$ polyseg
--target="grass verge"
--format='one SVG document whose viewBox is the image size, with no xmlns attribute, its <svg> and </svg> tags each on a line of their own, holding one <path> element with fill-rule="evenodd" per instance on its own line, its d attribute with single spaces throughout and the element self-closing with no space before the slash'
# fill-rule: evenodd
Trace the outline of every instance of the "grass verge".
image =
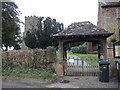
<svg viewBox="0 0 120 90">
<path fill-rule="evenodd" d="M 3 70 L 2 72 L 2 76 L 8 77 L 12 77 L 25 78 L 38 79 L 40 79 L 48 81 L 52 81 L 56 80 L 57 77 L 54 75 L 53 74 L 51 71 L 47 71 L 40 69 L 10 69 L 6 70 Z"/>
<path fill-rule="evenodd" d="M 80 54 L 69 52 L 66 53 L 69 55 L 75 55 L 79 57 L 80 58 L 98 58 L 98 54 Z"/>
</svg>

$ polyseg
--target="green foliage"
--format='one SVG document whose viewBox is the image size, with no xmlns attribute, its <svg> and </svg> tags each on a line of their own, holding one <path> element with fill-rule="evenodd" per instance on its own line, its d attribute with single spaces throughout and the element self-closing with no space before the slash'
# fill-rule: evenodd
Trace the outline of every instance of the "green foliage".
<svg viewBox="0 0 120 90">
<path fill-rule="evenodd" d="M 86 62 L 90 65 L 94 66 L 98 65 L 99 62 L 96 60 L 90 60 L 92 61 L 89 60 L 87 61 Z"/>
<path fill-rule="evenodd" d="M 57 19 L 53 19 L 49 17 L 45 18 L 46 17 L 40 17 L 38 21 L 38 29 L 36 29 L 33 25 L 31 32 L 27 32 L 25 39 L 25 42 L 26 46 L 27 46 L 33 49 L 35 48 L 39 48 L 46 49 L 47 46 L 52 46 L 53 44 L 53 39 L 52 35 L 59 32 L 63 30 L 63 23 L 60 23 L 55 20 Z M 31 43 L 32 41 L 32 45 Z"/>
<path fill-rule="evenodd" d="M 20 24 L 21 22 L 18 17 L 20 15 L 20 11 L 18 11 L 18 6 L 13 2 L 2 2 L 2 47 L 5 47 L 6 52 L 8 49 L 8 47 L 12 47 L 13 45 L 14 49 L 18 49 L 20 48 L 19 46 L 21 42 L 21 37 L 20 33 L 21 35 L 20 28 Z"/>
<path fill-rule="evenodd" d="M 75 43 L 70 43 L 70 47 L 73 47 L 78 46 L 83 44 L 85 42 L 73 42 Z"/>
<path fill-rule="evenodd" d="M 117 37 L 114 37 L 109 40 L 113 43 L 117 41 L 116 38 Z"/>
<path fill-rule="evenodd" d="M 72 47 L 71 50 L 73 53 L 77 53 L 86 54 L 87 52 L 87 47 L 86 43 L 82 43 L 84 44 L 74 47 Z"/>
<path fill-rule="evenodd" d="M 54 48 L 49 46 L 47 50 L 19 50 L 7 51 L 3 51 L 2 54 L 2 72 L 3 76 L 8 76 L 27 78 L 33 78 L 40 79 L 53 80 L 57 77 L 53 75 L 55 72 L 55 66 L 54 64 L 57 59 L 56 58 L 56 53 L 54 52 Z"/>
<path fill-rule="evenodd" d="M 35 34 L 32 32 L 27 31 L 25 41 L 26 46 L 31 47 L 29 48 L 34 48 L 38 47 L 38 45 L 37 47 L 38 43 L 36 39 Z"/>
<path fill-rule="evenodd" d="M 48 50 L 54 53 L 56 53 L 56 48 L 55 48 L 52 46 L 48 46 L 47 49 Z"/>
</svg>

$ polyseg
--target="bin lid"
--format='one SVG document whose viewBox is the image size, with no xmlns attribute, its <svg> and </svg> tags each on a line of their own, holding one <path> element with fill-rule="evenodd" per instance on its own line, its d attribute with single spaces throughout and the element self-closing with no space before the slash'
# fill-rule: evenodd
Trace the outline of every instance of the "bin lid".
<svg viewBox="0 0 120 90">
<path fill-rule="evenodd" d="M 120 59 L 117 59 L 114 61 L 120 64 Z"/>
<path fill-rule="evenodd" d="M 99 64 L 104 65 L 106 65 L 111 64 L 107 61 L 100 61 Z"/>
</svg>

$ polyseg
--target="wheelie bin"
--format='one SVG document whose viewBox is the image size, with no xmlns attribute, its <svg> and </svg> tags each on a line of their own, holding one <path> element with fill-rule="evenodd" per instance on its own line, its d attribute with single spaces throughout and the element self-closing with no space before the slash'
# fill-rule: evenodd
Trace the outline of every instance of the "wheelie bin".
<svg viewBox="0 0 120 90">
<path fill-rule="evenodd" d="M 116 64 L 117 74 L 117 78 L 120 83 L 120 59 L 116 59 L 118 60 L 115 60 Z"/>
<path fill-rule="evenodd" d="M 99 77 L 99 81 L 104 82 L 109 82 L 109 64 L 111 64 L 107 61 L 100 61 L 99 64 L 100 70 Z"/>
</svg>

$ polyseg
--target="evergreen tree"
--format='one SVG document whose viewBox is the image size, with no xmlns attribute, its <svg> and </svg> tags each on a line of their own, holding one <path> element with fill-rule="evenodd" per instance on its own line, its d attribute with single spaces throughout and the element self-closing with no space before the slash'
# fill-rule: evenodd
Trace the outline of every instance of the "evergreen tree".
<svg viewBox="0 0 120 90">
<path fill-rule="evenodd" d="M 53 40 L 52 35 L 59 32 L 63 30 L 63 23 L 60 23 L 55 20 L 57 19 L 53 19 L 49 17 L 45 18 L 46 17 L 40 17 L 38 21 L 38 29 L 34 28 L 33 27 L 31 31 L 30 29 L 31 33 L 35 36 L 35 38 L 30 35 L 26 34 L 25 41 L 26 46 L 27 46 L 34 49 L 35 48 L 40 48 L 44 49 L 48 46 L 52 46 L 53 44 Z M 33 42 L 36 44 L 32 45 L 28 42 Z"/>
<path fill-rule="evenodd" d="M 20 23 L 23 23 L 21 22 L 20 21 L 18 17 L 20 15 L 20 11 L 18 10 L 18 6 L 13 2 L 2 2 L 2 48 L 5 47 L 5 51 L 9 50 L 8 49 L 8 47 L 14 47 L 14 49 L 20 49 L 20 45 L 19 45 L 21 42 L 21 36 L 20 27 Z"/>
<path fill-rule="evenodd" d="M 29 30 L 26 34 L 27 38 L 26 36 L 25 41 L 26 46 L 30 47 L 31 48 L 35 48 L 39 46 L 37 46 L 38 44 L 36 41 L 35 34 L 33 32 L 29 32 Z"/>
</svg>

